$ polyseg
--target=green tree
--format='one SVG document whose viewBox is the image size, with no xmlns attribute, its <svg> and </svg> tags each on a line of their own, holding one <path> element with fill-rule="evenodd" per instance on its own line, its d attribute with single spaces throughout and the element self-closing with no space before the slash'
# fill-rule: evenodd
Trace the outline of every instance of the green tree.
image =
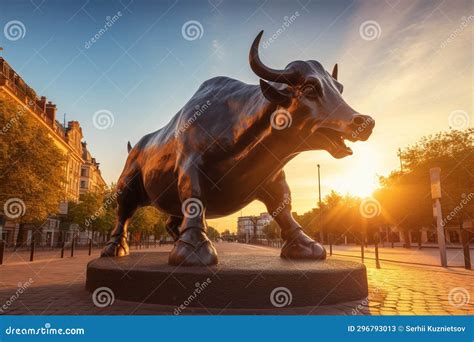
<svg viewBox="0 0 474 342">
<path fill-rule="evenodd" d="M 323 224 L 327 229 L 335 237 L 343 235 L 351 235 L 361 243 L 367 233 L 367 228 L 366 223 L 363 219 L 360 208 L 361 199 L 360 198 L 348 195 L 343 196 L 333 191 L 324 199 L 323 214 Z"/>
<path fill-rule="evenodd" d="M 441 167 L 441 181 L 443 213 L 445 217 L 445 223 L 456 223 L 461 224 L 465 218 L 474 216 L 474 178 L 471 173 L 474 168 L 474 129 L 470 128 L 462 131 L 453 130 L 423 137 L 415 144 L 404 149 L 401 154 L 403 163 L 403 171 L 394 171 L 389 176 L 380 178 L 382 187 L 374 194 L 382 205 L 384 218 L 387 223 L 398 225 L 405 237 L 405 241 L 409 241 L 409 231 L 420 230 L 421 226 L 429 226 L 434 224 L 432 210 L 429 170 L 433 167 Z"/>
<path fill-rule="evenodd" d="M 143 235 L 148 236 L 154 234 L 164 235 L 165 229 L 166 216 L 155 208 L 151 206 L 147 206 L 141 208 L 136 211 L 132 218 L 130 222 L 129 229 L 133 235 L 135 240 L 141 240 Z"/>
<path fill-rule="evenodd" d="M 274 219 L 270 223 L 263 227 L 263 232 L 265 235 L 267 239 L 272 240 L 280 238 L 281 231 L 279 226 Z"/>
<path fill-rule="evenodd" d="M 75 203 L 70 203 L 68 210 L 68 216 L 71 222 L 78 224 L 82 230 L 86 230 L 86 229 L 94 231 L 98 230 L 98 218 L 103 215 L 104 211 L 103 209 L 104 195 L 103 193 L 87 192 L 87 193 L 80 195 L 79 202 Z"/>
<path fill-rule="evenodd" d="M 220 233 L 214 227 L 210 226 L 208 226 L 207 229 L 207 234 L 209 238 L 210 239 L 214 241 L 215 241 L 220 238 Z"/>
<path fill-rule="evenodd" d="M 0 202 L 3 206 L 15 200 L 22 214 L 14 219 L 21 224 L 16 244 L 20 246 L 23 242 L 24 224 L 32 224 L 37 231 L 48 217 L 57 213 L 59 209 L 59 202 L 65 198 L 64 186 L 66 158 L 49 136 L 46 130 L 37 123 L 29 114 L 24 107 L 8 100 L 0 99 Z M 13 219 L 11 213 L 4 212 L 6 219 Z"/>
<path fill-rule="evenodd" d="M 118 195 L 116 187 L 113 183 L 109 188 L 107 188 L 103 194 L 103 201 L 102 206 L 100 210 L 100 214 L 97 220 L 96 224 L 94 228 L 102 234 L 109 234 L 115 226 L 116 220 L 116 210 L 117 204 L 116 200 Z"/>
</svg>

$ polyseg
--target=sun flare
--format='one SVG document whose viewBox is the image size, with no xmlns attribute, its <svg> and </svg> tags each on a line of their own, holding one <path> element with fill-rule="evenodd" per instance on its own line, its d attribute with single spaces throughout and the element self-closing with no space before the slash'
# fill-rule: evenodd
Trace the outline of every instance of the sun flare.
<svg viewBox="0 0 474 342">
<path fill-rule="evenodd" d="M 378 188 L 377 164 L 378 160 L 376 151 L 368 144 L 355 144 L 350 148 L 353 148 L 355 158 L 352 160 L 346 177 L 338 178 L 338 181 L 334 183 L 334 190 L 343 194 L 349 194 L 354 196 L 363 197 L 371 196 L 371 194 Z"/>
</svg>

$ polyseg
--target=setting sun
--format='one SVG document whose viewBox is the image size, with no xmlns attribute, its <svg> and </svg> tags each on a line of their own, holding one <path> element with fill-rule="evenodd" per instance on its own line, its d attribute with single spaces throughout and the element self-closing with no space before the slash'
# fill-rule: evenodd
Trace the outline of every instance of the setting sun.
<svg viewBox="0 0 474 342">
<path fill-rule="evenodd" d="M 351 147 L 357 156 L 353 161 L 352 159 L 350 168 L 347 170 L 346 177 L 339 177 L 337 181 L 334 182 L 333 189 L 334 190 L 343 194 L 347 193 L 355 196 L 364 197 L 370 196 L 377 187 L 378 185 L 377 164 L 377 155 L 373 148 L 366 144 L 356 144 Z"/>
</svg>

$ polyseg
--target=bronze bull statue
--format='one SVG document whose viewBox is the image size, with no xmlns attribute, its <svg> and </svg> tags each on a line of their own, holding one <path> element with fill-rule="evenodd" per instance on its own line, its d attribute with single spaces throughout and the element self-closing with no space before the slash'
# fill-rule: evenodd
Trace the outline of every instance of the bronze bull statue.
<svg viewBox="0 0 474 342">
<path fill-rule="evenodd" d="M 254 200 L 262 201 L 280 227 L 284 244 L 281 251 L 281 258 L 325 260 L 326 252 L 323 246 L 310 238 L 292 216 L 290 190 L 282 167 L 302 151 L 327 150 L 334 158 L 342 158 L 353 153 L 345 144 L 345 139 L 366 141 L 371 134 L 375 122 L 371 117 L 359 114 L 344 101 L 341 95 L 343 88 L 337 79 L 337 63 L 331 75 L 315 60 L 291 62 L 284 70 L 271 69 L 260 61 L 258 50 L 263 31 L 254 39 L 249 56 L 250 67 L 261 79 L 259 85 L 250 85 L 228 77 L 216 77 L 204 82 L 190 100 L 162 129 L 144 136 L 132 149 L 129 143 L 129 155 L 117 185 L 118 193 L 117 223 L 110 240 L 100 256 L 124 256 L 130 254 L 127 242 L 127 223 L 138 207 L 151 205 L 168 214 L 167 231 L 175 240 L 175 245 L 169 256 L 169 263 L 173 265 L 212 265 L 218 262 L 217 252 L 206 234 L 206 218 L 218 218 L 236 212 Z"/>
</svg>

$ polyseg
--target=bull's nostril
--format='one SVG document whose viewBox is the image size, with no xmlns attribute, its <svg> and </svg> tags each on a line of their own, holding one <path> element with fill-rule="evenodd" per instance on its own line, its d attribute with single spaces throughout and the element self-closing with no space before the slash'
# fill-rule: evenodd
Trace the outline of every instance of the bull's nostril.
<svg viewBox="0 0 474 342">
<path fill-rule="evenodd" d="M 358 125 L 356 126 L 360 126 L 364 124 L 366 120 L 367 119 L 363 119 L 365 118 L 361 116 L 357 116 L 353 118 L 353 124 Z"/>
</svg>

